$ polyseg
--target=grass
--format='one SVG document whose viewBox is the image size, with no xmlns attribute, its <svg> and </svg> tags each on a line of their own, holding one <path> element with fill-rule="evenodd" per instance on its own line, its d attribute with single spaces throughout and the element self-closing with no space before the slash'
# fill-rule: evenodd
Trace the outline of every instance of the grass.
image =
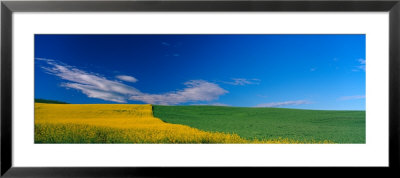
<svg viewBox="0 0 400 178">
<path fill-rule="evenodd" d="M 264 140 L 269 140 L 285 138 L 302 142 L 321 142 L 329 140 L 335 143 L 365 143 L 366 131 L 365 111 L 332 111 L 310 110 L 287 109 L 281 108 L 254 108 L 236 107 L 214 106 L 160 106 L 154 105 L 153 110 L 154 116 L 161 119 L 167 123 L 181 124 L 206 131 L 214 132 L 233 133 L 249 140 L 255 139 Z"/>
</svg>

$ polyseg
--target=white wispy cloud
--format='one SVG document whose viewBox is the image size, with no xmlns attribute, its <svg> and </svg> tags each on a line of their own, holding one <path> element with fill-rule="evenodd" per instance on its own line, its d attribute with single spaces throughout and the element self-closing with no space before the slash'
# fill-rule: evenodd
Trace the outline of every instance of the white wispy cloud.
<svg viewBox="0 0 400 178">
<path fill-rule="evenodd" d="M 166 42 L 161 42 L 162 45 L 167 46 L 171 46 L 171 44 Z"/>
<path fill-rule="evenodd" d="M 180 54 L 178 53 L 174 53 L 172 54 L 166 54 L 163 56 L 170 57 L 180 57 Z"/>
<path fill-rule="evenodd" d="M 200 101 L 210 101 L 218 99 L 220 95 L 228 93 L 229 92 L 220 87 L 216 84 L 212 83 L 202 80 L 192 80 L 185 83 L 186 88 L 182 90 L 160 94 L 145 94 L 133 96 L 130 97 L 131 100 L 135 100 L 140 101 L 151 104 L 169 105 L 173 105 L 181 103 Z"/>
<path fill-rule="evenodd" d="M 168 50 L 164 56 L 169 57 L 180 57 L 181 55 L 177 49 L 178 47 L 182 45 L 182 43 L 180 42 L 176 43 L 164 42 L 164 41 L 160 43 L 163 45 L 167 50 L 168 48 Z"/>
<path fill-rule="evenodd" d="M 124 75 L 119 75 L 117 76 L 116 77 L 116 78 L 127 82 L 131 82 L 134 83 L 138 81 L 135 77 Z"/>
<path fill-rule="evenodd" d="M 162 45 L 167 47 L 171 47 L 175 48 L 181 46 L 182 44 L 182 42 L 174 42 L 176 43 L 166 42 L 165 41 L 161 42 Z"/>
<path fill-rule="evenodd" d="M 259 104 L 256 106 L 254 107 L 279 107 L 291 105 L 297 105 L 310 104 L 312 103 L 306 100 L 294 100 L 296 101 L 291 101 L 275 102 L 265 103 Z"/>
<path fill-rule="evenodd" d="M 211 101 L 228 92 L 217 85 L 203 80 L 192 80 L 185 83 L 186 88 L 177 91 L 169 92 L 162 94 L 152 94 L 144 93 L 133 87 L 117 81 L 110 80 L 95 73 L 89 73 L 87 72 L 52 59 L 36 58 L 39 61 L 45 62 L 46 65 L 42 67 L 47 73 L 56 76 L 65 81 L 61 86 L 78 90 L 91 98 L 94 98 L 121 103 L 125 103 L 129 100 L 133 100 L 140 101 L 151 104 L 163 104 L 167 105 L 178 104 L 188 102 L 207 101 Z"/>
<path fill-rule="evenodd" d="M 366 69 L 366 60 L 364 59 L 360 59 L 356 60 L 359 62 L 359 65 L 355 66 L 357 68 L 352 70 L 353 71 L 357 71 L 361 70 L 365 71 Z"/>
<path fill-rule="evenodd" d="M 353 96 L 343 96 L 338 99 L 339 100 L 351 100 L 360 99 L 364 99 L 365 97 L 365 95 L 355 95 Z"/>
<path fill-rule="evenodd" d="M 261 80 L 259 79 L 254 79 L 238 78 L 232 78 L 233 81 L 226 81 L 222 83 L 233 85 L 239 85 L 241 86 L 255 84 L 259 84 Z"/>
<path fill-rule="evenodd" d="M 109 90 L 106 90 L 100 89 L 93 85 L 87 85 L 76 83 L 66 83 L 62 85 L 62 86 L 79 90 L 86 95 L 91 98 L 96 98 L 108 101 L 111 101 L 121 103 L 126 103 L 126 97 L 122 94 L 117 92 L 113 92 Z"/>
<path fill-rule="evenodd" d="M 97 74 L 89 73 L 71 66 L 62 63 L 54 60 L 48 59 L 39 58 L 37 59 L 45 62 L 49 65 L 41 67 L 48 73 L 57 76 L 67 82 L 60 85 L 67 88 L 71 88 L 79 90 L 86 95 L 91 98 L 95 98 L 122 103 L 126 103 L 126 96 L 131 95 L 137 95 L 141 92 L 134 88 L 116 81 L 112 81 L 105 78 Z"/>
</svg>

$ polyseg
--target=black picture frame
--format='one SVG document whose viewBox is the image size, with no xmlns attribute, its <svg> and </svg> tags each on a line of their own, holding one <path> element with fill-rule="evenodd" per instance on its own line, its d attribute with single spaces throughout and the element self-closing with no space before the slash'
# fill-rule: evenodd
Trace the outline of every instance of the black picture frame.
<svg viewBox="0 0 400 178">
<path fill-rule="evenodd" d="M 400 127 L 399 123 L 400 115 L 399 108 L 400 94 L 400 22 L 400 0 L 366 0 L 362 1 L 354 0 L 341 1 L 337 0 L 310 0 L 296 1 L 284 0 L 278 1 L 274 0 L 254 1 L 128 1 L 123 1 L 1 1 L 1 8 L 1 176 L 8 177 L 113 177 L 176 176 L 182 173 L 192 172 L 193 176 L 216 174 L 210 172 L 234 174 L 243 170 L 245 168 L 220 167 L 216 168 L 196 167 L 187 168 L 167 167 L 75 167 L 50 168 L 42 167 L 38 168 L 28 167 L 13 167 L 12 162 L 12 59 L 12 23 L 13 12 L 117 12 L 136 11 L 159 12 L 170 12 L 174 11 L 185 12 L 201 11 L 205 12 L 218 11 L 232 12 L 243 11 L 285 11 L 308 12 L 323 12 L 328 11 L 335 12 L 339 11 L 348 12 L 389 12 L 389 119 L 389 167 L 380 167 L 354 168 L 359 172 L 368 172 L 372 170 L 387 171 L 396 171 L 399 167 L 399 141 Z M 287 169 L 295 169 L 295 171 L 288 171 L 275 167 L 247 167 L 246 171 L 254 173 L 264 172 L 268 169 L 280 169 L 275 171 L 298 174 L 310 172 L 308 168 L 304 171 L 292 167 Z M 331 174 L 339 173 L 333 170 L 326 170 Z M 321 170 L 330 168 L 317 168 Z M 348 170 L 352 168 L 342 168 Z"/>
</svg>

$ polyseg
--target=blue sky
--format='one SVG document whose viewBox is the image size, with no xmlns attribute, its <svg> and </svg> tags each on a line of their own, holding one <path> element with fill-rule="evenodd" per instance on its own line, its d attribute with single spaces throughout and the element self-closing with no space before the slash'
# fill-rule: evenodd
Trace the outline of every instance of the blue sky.
<svg viewBox="0 0 400 178">
<path fill-rule="evenodd" d="M 365 35 L 35 35 L 35 98 L 50 99 L 74 103 L 144 103 L 168 105 L 222 105 L 248 107 L 274 107 L 333 110 L 365 110 Z"/>
</svg>

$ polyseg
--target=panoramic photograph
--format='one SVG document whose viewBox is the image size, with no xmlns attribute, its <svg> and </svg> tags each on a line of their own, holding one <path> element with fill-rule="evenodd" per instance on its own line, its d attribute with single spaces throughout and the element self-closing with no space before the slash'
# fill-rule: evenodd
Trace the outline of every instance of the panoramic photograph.
<svg viewBox="0 0 400 178">
<path fill-rule="evenodd" d="M 366 102 L 365 98 L 366 78 L 366 36 L 362 34 L 110 34 L 35 34 L 34 53 L 34 143 L 39 144 L 234 144 L 366 144 Z"/>
</svg>

